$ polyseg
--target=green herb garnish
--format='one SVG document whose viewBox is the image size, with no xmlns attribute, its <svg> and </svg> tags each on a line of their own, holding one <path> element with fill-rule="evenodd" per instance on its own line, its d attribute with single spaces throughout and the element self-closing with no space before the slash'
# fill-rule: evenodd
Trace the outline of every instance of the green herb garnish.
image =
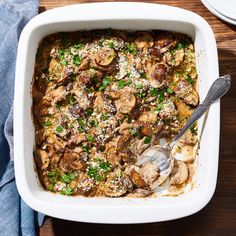
<svg viewBox="0 0 236 236">
<path fill-rule="evenodd" d="M 189 75 L 188 75 L 185 77 L 187 81 L 191 84 L 193 84 L 194 81 L 193 80 L 191 76 Z"/>
<path fill-rule="evenodd" d="M 52 124 L 52 122 L 50 121 L 47 121 L 40 123 L 44 126 L 51 126 Z"/>
<path fill-rule="evenodd" d="M 146 73 L 142 72 L 140 74 L 141 78 L 147 79 L 147 77 Z"/>
<path fill-rule="evenodd" d="M 68 196 L 73 194 L 73 189 L 70 187 L 65 187 L 67 188 L 62 189 L 61 194 L 63 195 L 67 195 Z"/>
<path fill-rule="evenodd" d="M 54 184 L 56 179 L 58 178 L 58 173 L 54 172 L 56 171 L 52 171 L 47 174 L 47 175 L 49 179 L 50 183 Z"/>
<path fill-rule="evenodd" d="M 91 178 L 92 178 L 99 182 L 105 180 L 107 174 L 110 169 L 110 163 L 107 161 L 105 162 L 101 160 L 98 158 L 94 158 L 95 163 L 96 162 L 99 162 L 98 166 L 93 167 L 91 166 L 89 167 L 87 172 L 90 177 Z"/>
<path fill-rule="evenodd" d="M 78 131 L 82 132 L 85 131 L 85 125 L 86 123 L 83 119 L 79 118 L 80 119 L 77 119 L 78 124 L 79 123 Z"/>
<path fill-rule="evenodd" d="M 150 89 L 150 92 L 151 96 L 157 96 L 158 94 L 158 89 L 153 87 Z"/>
<path fill-rule="evenodd" d="M 63 127 L 61 126 L 57 126 L 56 128 L 56 132 L 61 133 L 63 131 Z"/>
<path fill-rule="evenodd" d="M 144 144 L 149 144 L 151 141 L 151 137 L 146 136 L 144 139 Z"/>
<path fill-rule="evenodd" d="M 130 129 L 129 131 L 134 137 L 138 137 L 139 135 L 139 134 L 138 130 L 134 129 Z"/>
<path fill-rule="evenodd" d="M 132 80 L 124 81 L 120 80 L 119 82 L 118 80 L 118 85 L 117 86 L 119 90 L 123 89 L 124 86 L 130 86 L 128 85 L 132 84 Z"/>
<path fill-rule="evenodd" d="M 137 54 L 137 50 L 135 44 L 133 43 L 128 43 L 125 48 L 124 51 L 128 53 Z"/>
<path fill-rule="evenodd" d="M 179 50 L 183 49 L 188 47 L 189 43 L 188 41 L 184 39 L 185 40 L 183 40 L 179 43 L 177 44 L 176 49 Z"/>
<path fill-rule="evenodd" d="M 102 118 L 100 119 L 104 121 L 109 119 L 109 118 L 106 114 L 102 114 L 100 118 Z"/>
<path fill-rule="evenodd" d="M 168 94 L 173 94 L 173 90 L 170 88 L 168 88 L 167 91 Z"/>
<path fill-rule="evenodd" d="M 158 104 L 155 110 L 158 111 L 159 111 L 163 108 L 163 104 L 161 103 L 159 104 Z"/>
<path fill-rule="evenodd" d="M 160 91 L 158 95 L 158 98 L 159 102 L 163 102 L 164 100 L 164 92 L 162 91 Z"/>
<path fill-rule="evenodd" d="M 114 47 L 114 43 L 113 42 L 109 42 L 109 46 L 108 44 L 109 48 L 113 48 Z"/>
<path fill-rule="evenodd" d="M 101 87 L 100 86 L 99 91 L 101 91 L 105 90 L 105 89 L 112 81 L 109 76 L 105 76 L 103 79 L 103 81 Z"/>
<path fill-rule="evenodd" d="M 143 84 L 136 84 L 136 88 L 138 89 L 142 89 L 143 88 Z"/>
<path fill-rule="evenodd" d="M 92 127 L 97 127 L 98 125 L 98 121 L 96 120 L 92 120 L 89 122 Z"/>
<path fill-rule="evenodd" d="M 90 134 L 89 133 L 86 137 L 88 138 L 86 139 L 90 142 L 93 142 L 94 141 L 94 137 Z"/>
<path fill-rule="evenodd" d="M 87 116 L 91 116 L 93 113 L 93 109 L 92 108 L 88 108 L 88 110 L 87 108 L 85 112 Z"/>
<path fill-rule="evenodd" d="M 82 60 L 81 59 L 79 55 L 75 55 L 73 58 L 73 63 L 78 66 L 79 65 L 80 65 Z"/>
<path fill-rule="evenodd" d="M 65 183 L 69 183 L 76 178 L 76 175 L 73 173 L 68 173 L 70 174 L 62 175 L 61 177 L 61 181 Z"/>
</svg>

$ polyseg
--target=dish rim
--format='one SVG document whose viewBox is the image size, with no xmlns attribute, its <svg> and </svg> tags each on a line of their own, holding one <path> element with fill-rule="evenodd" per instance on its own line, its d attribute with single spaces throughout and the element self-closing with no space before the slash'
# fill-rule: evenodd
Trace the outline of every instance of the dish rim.
<svg viewBox="0 0 236 236">
<path fill-rule="evenodd" d="M 84 199 L 80 197 L 76 197 L 78 201 L 69 197 L 61 196 L 57 196 L 54 202 L 48 202 L 42 199 L 41 193 L 37 190 L 34 194 L 27 181 L 26 167 L 24 164 L 24 132 L 23 127 L 25 127 L 23 109 L 24 111 L 24 92 L 18 89 L 23 86 L 25 81 L 20 81 L 25 78 L 27 71 L 26 65 L 27 59 L 26 52 L 28 49 L 29 40 L 35 30 L 42 26 L 64 22 L 77 22 L 81 21 L 81 16 L 76 16 L 72 14 L 85 11 L 97 11 L 97 7 L 106 9 L 105 13 L 96 15 L 91 15 L 84 19 L 88 21 L 111 20 L 145 20 L 181 22 L 191 23 L 196 28 L 201 28 L 208 40 L 212 40 L 212 44 L 209 46 L 208 50 L 213 57 L 213 61 L 209 63 L 214 70 L 213 73 L 218 78 L 218 61 L 216 45 L 214 35 L 209 25 L 203 18 L 192 12 L 178 8 L 164 5 L 147 3 L 110 2 L 108 3 L 93 3 L 79 4 L 57 8 L 42 13 L 31 20 L 24 29 L 20 37 L 17 57 L 14 108 L 14 152 L 19 154 L 15 160 L 15 166 L 16 182 L 19 193 L 25 202 L 34 209 L 48 215 L 63 219 L 87 222 L 106 223 L 138 223 L 157 222 L 175 219 L 190 215 L 202 209 L 210 200 L 215 190 L 218 165 L 219 133 L 219 115 L 220 107 L 219 102 L 213 105 L 210 111 L 211 116 L 215 115 L 215 119 L 216 127 L 214 131 L 214 138 L 216 149 L 214 152 L 217 158 L 211 170 L 211 180 L 207 179 L 209 187 L 208 191 L 203 192 L 201 196 L 194 201 L 182 203 L 177 203 L 168 208 L 168 212 L 164 212 L 164 207 L 156 204 L 156 199 L 133 199 L 121 198 L 117 199 L 101 198 L 92 198 Z M 162 12 L 156 18 L 154 10 L 168 12 L 169 16 L 164 15 Z M 53 199 L 56 195 L 42 190 L 47 193 L 49 199 Z M 144 10 L 137 13 L 128 12 L 133 9 L 140 10 Z M 164 214 L 161 216 L 156 214 L 157 210 Z M 77 210 L 82 213 L 80 216 L 76 215 Z M 97 213 L 100 208 L 103 214 Z M 115 209 L 117 213 L 115 217 L 113 213 Z M 59 206 L 58 202 L 65 203 Z M 121 11 L 123 16 L 118 16 Z M 137 212 L 142 212 L 138 217 Z M 102 200 L 106 200 L 106 205 Z M 163 202 L 159 198 L 158 202 Z M 136 204 L 140 204 L 137 209 Z M 35 193 L 39 197 L 35 197 Z M 126 212 L 125 216 L 122 212 Z M 148 12 L 150 14 L 144 15 Z M 101 217 L 105 214 L 104 218 Z"/>
</svg>

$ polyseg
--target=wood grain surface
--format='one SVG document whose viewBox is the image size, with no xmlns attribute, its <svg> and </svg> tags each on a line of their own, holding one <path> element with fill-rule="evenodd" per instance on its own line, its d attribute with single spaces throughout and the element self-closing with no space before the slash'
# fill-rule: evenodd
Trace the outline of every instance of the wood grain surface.
<svg viewBox="0 0 236 236">
<path fill-rule="evenodd" d="M 221 101 L 221 130 L 220 153 L 219 170 L 217 187 L 214 196 L 208 205 L 201 211 L 191 216 L 177 220 L 160 223 L 129 225 L 114 225 L 96 224 L 78 223 L 61 220 L 53 218 L 47 218 L 44 224 L 39 231 L 39 236 L 53 236 L 66 235 L 71 236 L 75 235 L 82 236 L 103 236 L 107 235 L 112 236 L 119 236 L 124 235 L 135 236 L 158 236 L 162 235 L 175 236 L 181 235 L 198 236 L 198 235 L 205 236 L 236 236 L 236 27 L 223 22 L 210 13 L 202 4 L 199 0 L 194 0 L 189 1 L 183 0 L 157 0 L 152 2 L 180 7 L 194 12 L 205 18 L 212 28 L 216 37 L 218 49 L 220 70 L 221 75 L 228 73 L 232 75 L 232 87 L 230 91 Z M 40 11 L 48 10 L 55 7 L 72 4 L 90 2 L 85 0 L 40 0 Z"/>
</svg>

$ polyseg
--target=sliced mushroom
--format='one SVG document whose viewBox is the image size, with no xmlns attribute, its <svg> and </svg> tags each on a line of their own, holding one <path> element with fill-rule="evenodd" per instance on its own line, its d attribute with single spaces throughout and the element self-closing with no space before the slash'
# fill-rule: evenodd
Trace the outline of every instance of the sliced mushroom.
<svg viewBox="0 0 236 236">
<path fill-rule="evenodd" d="M 95 101 L 94 102 L 94 108 L 97 112 L 104 113 L 114 113 L 116 110 L 111 100 L 105 95 L 101 92 L 97 92 Z"/>
<path fill-rule="evenodd" d="M 153 46 L 154 45 L 153 38 L 150 34 L 146 32 L 141 32 L 143 33 L 140 33 L 138 37 L 135 40 L 136 46 L 137 44 L 138 49 L 148 48 Z"/>
<path fill-rule="evenodd" d="M 81 195 L 87 196 L 91 196 L 95 195 L 96 191 L 97 188 L 96 183 L 93 179 L 89 178 L 86 174 L 82 174 L 79 179 L 77 187 L 77 192 Z"/>
<path fill-rule="evenodd" d="M 147 184 L 146 183 L 142 178 L 138 172 L 134 170 L 133 169 L 130 173 L 130 177 L 132 182 L 137 188 L 141 188 L 143 189 L 148 188 Z"/>
<path fill-rule="evenodd" d="M 123 114 L 127 114 L 131 112 L 135 106 L 136 104 L 136 97 L 131 93 L 125 93 L 121 95 L 120 99 L 116 100 L 115 103 L 115 104 L 117 111 Z"/>
<path fill-rule="evenodd" d="M 174 167 L 170 176 L 170 183 L 173 185 L 178 185 L 182 184 L 187 180 L 188 176 L 188 170 L 187 166 L 184 162 L 180 161 L 176 161 Z"/>
<path fill-rule="evenodd" d="M 124 135 L 121 136 L 118 141 L 117 145 L 117 149 L 122 152 L 123 152 L 127 151 L 127 147 L 128 147 L 130 142 L 133 138 L 133 137 L 129 132 L 125 132 Z"/>
<path fill-rule="evenodd" d="M 157 35 L 155 39 L 155 45 L 160 51 L 160 53 L 164 53 L 176 45 L 176 41 L 173 36 L 174 35 L 172 35 L 168 33 L 162 33 L 158 35 Z"/>
<path fill-rule="evenodd" d="M 131 141 L 129 149 L 135 156 L 138 156 L 139 155 L 151 145 L 149 144 L 145 144 L 145 138 L 140 139 L 136 140 L 136 139 Z"/>
<path fill-rule="evenodd" d="M 68 172 L 72 170 L 75 171 L 85 171 L 86 167 L 87 167 L 86 163 L 80 155 L 80 154 L 74 152 L 68 151 L 66 151 L 60 160 L 59 166 L 64 172 Z"/>
<path fill-rule="evenodd" d="M 150 185 L 149 186 L 153 184 L 154 182 L 159 176 L 158 168 L 156 164 L 149 162 L 148 162 L 140 169 L 140 173 L 144 180 L 146 184 Z"/>
<path fill-rule="evenodd" d="M 177 111 L 173 102 L 170 99 L 162 103 L 163 105 L 160 111 L 159 110 L 159 115 L 162 120 L 166 119 L 170 119 L 176 116 L 177 115 Z"/>
<path fill-rule="evenodd" d="M 46 151 L 41 149 L 36 149 L 34 153 L 34 157 L 36 164 L 41 170 L 45 170 L 49 165 L 49 157 Z"/>
<path fill-rule="evenodd" d="M 55 103 L 60 100 L 63 99 L 66 93 L 66 88 L 63 86 L 59 86 L 58 88 L 51 91 L 45 95 L 44 99 L 48 100 L 49 101 L 53 101 Z"/>
<path fill-rule="evenodd" d="M 173 87 L 173 89 L 177 96 L 183 99 L 185 103 L 189 104 L 190 105 L 197 106 L 199 102 L 199 98 L 198 94 L 194 88 L 186 81 L 180 81 L 174 89 Z"/>
<path fill-rule="evenodd" d="M 171 66 L 175 66 L 176 67 L 180 65 L 183 61 L 184 59 L 184 50 L 182 49 L 178 50 L 176 50 L 173 54 L 169 52 L 166 53 L 163 58 L 164 61 Z"/>
<path fill-rule="evenodd" d="M 122 160 L 122 156 L 123 154 L 118 151 L 116 147 L 112 147 L 108 149 L 107 152 L 107 159 L 109 162 L 110 163 L 114 166 L 119 165 L 121 160 Z"/>
<path fill-rule="evenodd" d="M 133 185 L 130 179 L 127 175 L 123 173 L 119 170 L 118 169 L 108 175 L 107 177 L 107 181 L 105 182 L 104 189 L 104 193 L 106 196 L 113 197 L 119 197 L 127 193 L 129 193 L 132 191 L 133 187 Z"/>
<path fill-rule="evenodd" d="M 115 53 L 114 49 L 105 47 L 102 47 L 98 52 L 95 58 L 95 62 L 100 66 L 105 67 L 111 64 L 116 57 L 116 53 Z"/>
<path fill-rule="evenodd" d="M 84 141 L 86 141 L 86 135 L 83 133 L 76 133 L 75 135 L 71 136 L 69 140 L 68 141 L 67 145 L 69 146 L 74 145 L 78 145 L 82 143 Z"/>
<path fill-rule="evenodd" d="M 147 123 L 155 124 L 157 121 L 157 114 L 155 112 L 151 111 L 147 111 L 143 112 L 141 116 L 140 116 L 138 120 L 142 122 Z"/>
<path fill-rule="evenodd" d="M 150 80 L 154 80 L 161 81 L 163 79 L 166 72 L 165 65 L 161 64 L 156 64 L 154 65 L 148 66 L 147 69 L 148 67 L 147 75 L 149 79 Z"/>
<path fill-rule="evenodd" d="M 78 69 L 81 70 L 85 70 L 89 69 L 90 63 L 90 58 L 88 57 L 84 59 L 83 60 L 79 66 Z"/>
<path fill-rule="evenodd" d="M 193 113 L 194 109 L 189 106 L 181 99 L 178 98 L 174 100 L 174 102 L 178 111 L 178 116 L 180 120 L 188 119 L 191 115 Z"/>
<path fill-rule="evenodd" d="M 51 113 L 52 109 L 48 109 L 51 107 L 51 103 L 50 100 L 46 99 L 43 99 L 41 100 L 35 104 L 34 109 L 34 115 L 38 116 L 39 117 L 46 116 L 44 115 L 49 115 Z"/>
<path fill-rule="evenodd" d="M 179 141 L 185 144 L 190 145 L 195 145 L 197 142 L 197 137 L 195 134 L 194 136 L 191 130 L 187 130 L 186 132 Z"/>
<path fill-rule="evenodd" d="M 141 130 L 141 134 L 143 134 L 145 136 L 150 136 L 152 134 L 152 130 L 149 124 L 145 124 L 145 122 L 142 126 Z"/>
<path fill-rule="evenodd" d="M 150 196 L 152 193 L 151 191 L 144 189 L 135 189 L 133 192 L 127 195 L 129 197 L 138 198 L 142 198 Z"/>
</svg>

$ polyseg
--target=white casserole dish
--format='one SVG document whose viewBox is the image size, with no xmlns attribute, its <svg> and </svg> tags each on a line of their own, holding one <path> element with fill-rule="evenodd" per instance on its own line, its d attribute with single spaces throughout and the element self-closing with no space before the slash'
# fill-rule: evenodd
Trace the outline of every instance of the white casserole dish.
<svg viewBox="0 0 236 236">
<path fill-rule="evenodd" d="M 134 30 L 162 29 L 185 33 L 191 36 L 195 42 L 199 80 L 199 91 L 201 101 L 205 96 L 212 82 L 218 77 L 218 61 L 216 43 L 212 30 L 205 20 L 196 14 L 182 9 L 157 4 L 117 2 L 115 3 L 93 3 L 68 6 L 50 10 L 37 16 L 29 22 L 22 32 L 19 43 L 16 70 L 14 114 L 15 171 L 18 190 L 24 201 L 33 209 L 54 217 L 77 221 L 103 223 L 135 223 L 156 222 L 170 220 L 190 215 L 202 209 L 210 200 L 215 190 L 218 166 L 220 107 L 219 102 L 212 105 L 207 118 L 200 145 L 198 166 L 195 179 L 196 183 L 194 189 L 177 197 L 166 197 L 139 199 L 131 198 L 99 198 L 69 197 L 45 191 L 41 186 L 35 172 L 32 152 L 34 147 L 34 127 L 32 122 L 31 109 L 32 102 L 31 91 L 31 84 L 34 68 L 36 50 L 41 39 L 47 35 L 60 31 L 70 31 L 108 28 Z M 199 123 L 200 131 L 202 126 L 203 118 Z"/>
</svg>

